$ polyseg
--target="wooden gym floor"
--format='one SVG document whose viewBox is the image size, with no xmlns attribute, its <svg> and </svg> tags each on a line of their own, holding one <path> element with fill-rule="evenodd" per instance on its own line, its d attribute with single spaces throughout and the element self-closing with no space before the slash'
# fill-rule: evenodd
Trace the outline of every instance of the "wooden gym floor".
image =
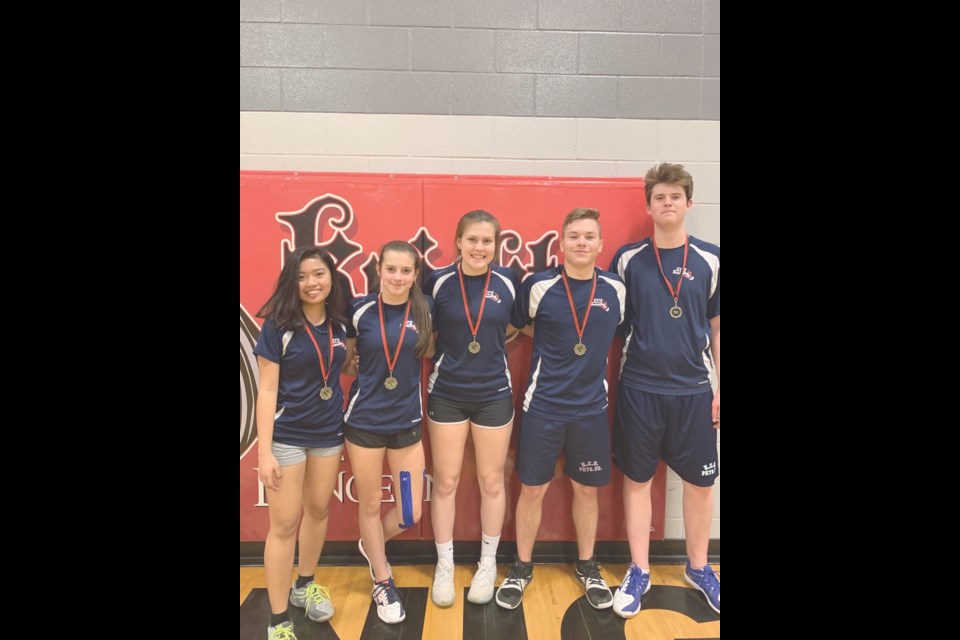
<svg viewBox="0 0 960 640">
<path fill-rule="evenodd" d="M 393 565 L 395 582 L 403 595 L 407 618 L 399 625 L 384 625 L 377 617 L 370 595 L 372 585 L 367 566 L 319 566 L 316 575 L 319 583 L 330 589 L 336 615 L 327 623 L 317 624 L 305 619 L 302 609 L 289 608 L 299 640 L 335 639 L 474 640 L 530 640 L 629 639 L 660 640 L 720 638 L 720 617 L 708 607 L 702 594 L 688 586 L 683 577 L 683 565 L 653 565 L 651 589 L 643 598 L 643 608 L 636 617 L 626 621 L 612 613 L 612 609 L 596 610 L 588 605 L 572 564 L 536 564 L 534 572 L 534 581 L 525 589 L 522 606 L 514 611 L 503 610 L 493 602 L 481 606 L 466 602 L 465 595 L 477 565 L 459 563 L 455 569 L 456 603 L 447 609 L 436 607 L 430 599 L 434 565 Z M 240 640 L 266 640 L 269 612 L 263 567 L 240 567 Z M 626 569 L 626 564 L 601 564 L 603 576 L 612 589 L 618 587 Z M 508 565 L 501 563 L 498 567 L 498 586 L 506 574 Z"/>
</svg>

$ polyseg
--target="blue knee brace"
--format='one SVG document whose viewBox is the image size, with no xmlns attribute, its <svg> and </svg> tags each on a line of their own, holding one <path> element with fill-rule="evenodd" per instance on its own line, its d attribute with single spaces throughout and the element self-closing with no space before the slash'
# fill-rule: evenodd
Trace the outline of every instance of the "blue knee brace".
<svg viewBox="0 0 960 640">
<path fill-rule="evenodd" d="M 411 480 L 411 474 L 407 471 L 401 471 L 399 475 L 400 477 L 400 496 L 401 510 L 401 522 L 398 524 L 401 529 L 409 528 L 415 524 L 413 516 Z"/>
</svg>

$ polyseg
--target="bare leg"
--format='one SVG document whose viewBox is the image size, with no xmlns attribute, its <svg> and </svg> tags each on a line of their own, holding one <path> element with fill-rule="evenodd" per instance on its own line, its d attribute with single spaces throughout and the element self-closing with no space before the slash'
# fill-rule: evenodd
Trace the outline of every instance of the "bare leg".
<svg viewBox="0 0 960 640">
<path fill-rule="evenodd" d="M 396 506 L 385 514 L 383 518 L 383 534 L 385 540 L 390 540 L 404 530 L 401 526 L 404 505 L 412 512 L 412 522 L 407 522 L 406 527 L 420 521 L 422 510 L 423 478 L 425 467 L 424 451 L 421 441 L 402 449 L 387 449 L 387 457 L 392 476 Z M 410 504 L 406 505 L 400 488 L 401 482 L 400 473 L 405 471 L 410 474 Z"/>
<path fill-rule="evenodd" d="M 597 487 L 586 486 L 571 480 L 573 489 L 573 502 L 572 509 L 577 538 L 579 560 L 588 560 L 593 557 L 598 519 L 598 508 Z"/>
<path fill-rule="evenodd" d="M 517 553 L 520 561 L 525 562 L 532 562 L 532 551 L 541 521 L 542 513 L 542 503 L 549 486 L 549 482 L 540 486 L 521 485 L 521 493 L 517 503 L 516 514 Z"/>
<path fill-rule="evenodd" d="M 435 540 L 440 544 L 452 540 L 456 510 L 456 494 L 463 464 L 464 452 L 468 431 L 468 420 L 461 423 L 440 425 L 428 420 L 428 425 L 431 442 L 433 466 L 433 488 L 431 500 L 431 517 Z"/>
<path fill-rule="evenodd" d="M 649 556 L 650 528 L 652 517 L 651 489 L 652 480 L 642 483 L 635 482 L 624 475 L 623 480 L 623 496 L 627 535 L 631 554 L 632 561 L 639 567 L 643 569 L 650 569 Z"/>
<path fill-rule="evenodd" d="M 512 429 L 512 422 L 505 427 L 496 429 L 483 428 L 472 425 L 471 429 L 476 455 L 477 475 L 481 493 L 481 522 L 482 532 L 492 537 L 500 536 L 502 529 L 506 506 L 504 471 Z"/>
<path fill-rule="evenodd" d="M 691 566 L 697 569 L 702 569 L 707 563 L 707 555 L 713 508 L 712 487 L 700 487 L 683 481 L 683 515 L 686 540 L 686 549 Z"/>
<path fill-rule="evenodd" d="M 287 609 L 295 549 L 297 526 L 299 522 L 302 508 L 303 482 L 306 466 L 306 462 L 295 465 L 283 467 L 283 475 L 277 490 L 268 489 L 270 527 L 265 544 L 264 555 L 265 574 L 272 613 L 279 614 Z"/>
<path fill-rule="evenodd" d="M 361 447 L 347 441 L 346 445 L 354 476 L 354 483 L 358 492 L 359 527 L 364 549 L 375 574 L 376 581 L 388 580 L 389 575 L 386 564 L 384 531 L 381 523 L 382 475 L 383 462 L 386 448 L 369 448 Z"/>
<path fill-rule="evenodd" d="M 340 454 L 328 456 L 308 456 L 303 491 L 304 517 L 300 528 L 299 545 L 299 575 L 312 577 L 315 573 L 325 540 L 328 526 L 328 509 L 340 464 Z"/>
</svg>

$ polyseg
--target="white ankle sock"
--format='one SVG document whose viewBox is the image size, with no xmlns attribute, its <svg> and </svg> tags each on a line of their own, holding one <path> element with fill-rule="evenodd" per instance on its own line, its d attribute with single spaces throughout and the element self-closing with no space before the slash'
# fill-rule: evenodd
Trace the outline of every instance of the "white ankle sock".
<svg viewBox="0 0 960 640">
<path fill-rule="evenodd" d="M 453 541 L 452 538 L 445 543 L 435 543 L 438 559 L 443 558 L 447 559 L 452 565 L 454 561 L 453 552 Z"/>
<path fill-rule="evenodd" d="M 491 557 L 495 557 L 500 539 L 500 535 L 494 536 L 489 536 L 484 533 L 482 535 L 481 558 L 489 556 Z"/>
</svg>

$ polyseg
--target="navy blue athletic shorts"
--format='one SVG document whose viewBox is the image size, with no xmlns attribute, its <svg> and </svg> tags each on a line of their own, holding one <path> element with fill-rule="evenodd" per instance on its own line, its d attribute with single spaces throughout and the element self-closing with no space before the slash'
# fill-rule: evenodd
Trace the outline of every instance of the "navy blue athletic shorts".
<svg viewBox="0 0 960 640">
<path fill-rule="evenodd" d="M 719 476 L 717 448 L 717 431 L 713 428 L 711 412 L 713 396 L 712 390 L 694 395 L 663 395 L 621 387 L 618 392 L 614 430 L 614 463 L 627 477 L 636 482 L 647 482 L 653 477 L 660 457 L 685 481 L 696 486 L 711 487 Z"/>
<path fill-rule="evenodd" d="M 516 466 L 522 483 L 531 486 L 544 485 L 552 480 L 557 459 L 563 450 L 566 458 L 564 473 L 573 480 L 583 485 L 599 487 L 607 485 L 610 481 L 611 465 L 609 421 L 606 413 L 589 418 L 566 420 L 542 417 L 525 412 L 521 424 Z"/>
</svg>

